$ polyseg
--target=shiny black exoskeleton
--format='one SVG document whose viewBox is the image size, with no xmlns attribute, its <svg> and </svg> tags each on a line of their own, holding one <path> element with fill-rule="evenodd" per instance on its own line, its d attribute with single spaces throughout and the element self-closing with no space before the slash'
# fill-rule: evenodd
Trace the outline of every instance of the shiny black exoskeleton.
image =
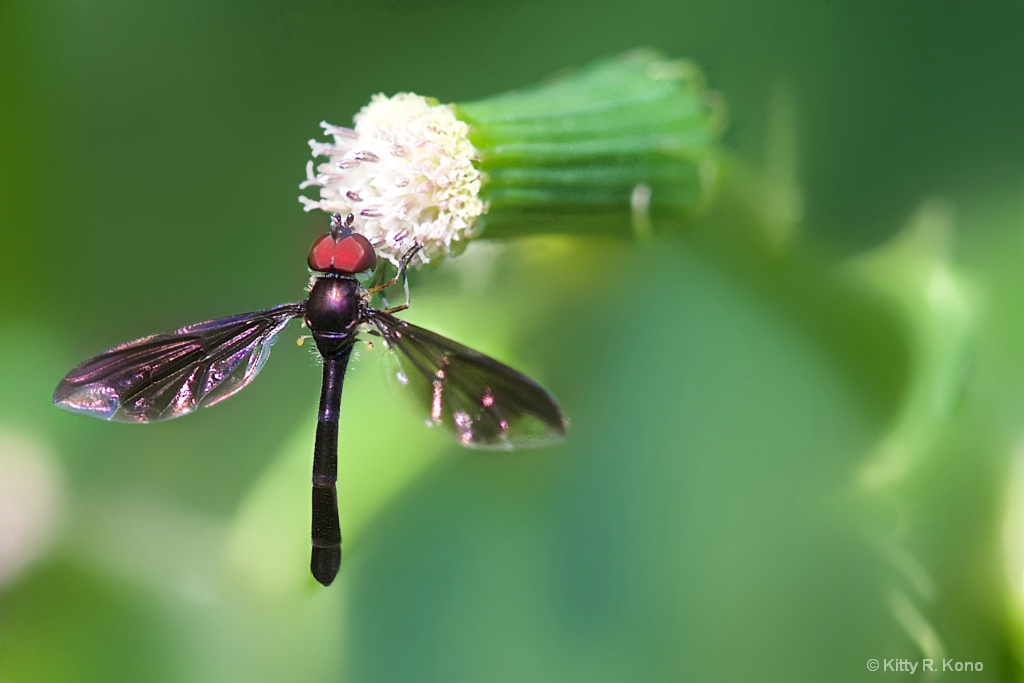
<svg viewBox="0 0 1024 683">
<path fill-rule="evenodd" d="M 370 240 L 353 230 L 353 216 L 333 215 L 330 231 L 316 239 L 307 255 L 307 265 L 317 276 L 306 300 L 248 313 L 196 323 L 124 343 L 95 355 L 72 369 L 57 386 L 52 399 L 58 407 L 110 421 L 141 423 L 168 420 L 220 402 L 246 387 L 260 371 L 276 338 L 290 320 L 301 317 L 309 327 L 323 361 L 323 378 L 318 415 L 312 475 L 311 572 L 323 586 L 332 583 L 341 564 L 341 538 L 336 491 L 339 417 L 343 380 L 360 328 L 381 339 L 397 358 L 402 371 L 395 375 L 426 414 L 427 424 L 442 427 L 464 447 L 507 450 L 547 445 L 563 439 L 567 424 L 555 400 L 536 382 L 491 357 L 391 315 L 408 307 L 408 287 L 405 304 L 376 310 L 370 304 L 370 296 L 404 280 L 405 269 L 419 248 L 414 243 L 402 258 L 395 278 L 365 290 L 354 276 L 374 269 L 378 258 Z"/>
</svg>

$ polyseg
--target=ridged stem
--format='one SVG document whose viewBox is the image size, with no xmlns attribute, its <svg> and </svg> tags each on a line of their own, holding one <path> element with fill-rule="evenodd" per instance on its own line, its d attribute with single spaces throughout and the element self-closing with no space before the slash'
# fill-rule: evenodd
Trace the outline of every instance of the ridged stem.
<svg viewBox="0 0 1024 683">
<path fill-rule="evenodd" d="M 472 126 L 470 139 L 481 155 L 479 167 L 486 175 L 481 195 L 490 207 L 484 217 L 486 237 L 502 237 L 534 232 L 628 233 L 641 223 L 656 232 L 681 228 L 687 216 L 707 200 L 717 167 L 715 147 L 722 123 L 721 109 L 705 89 L 699 69 L 687 62 L 667 60 L 648 49 L 598 61 L 585 68 L 534 87 L 456 106 L 457 115 Z"/>
</svg>

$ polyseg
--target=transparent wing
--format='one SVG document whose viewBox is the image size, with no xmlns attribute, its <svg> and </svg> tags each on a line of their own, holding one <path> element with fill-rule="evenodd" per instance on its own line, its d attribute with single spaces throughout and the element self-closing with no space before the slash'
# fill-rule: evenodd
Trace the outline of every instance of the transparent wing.
<svg viewBox="0 0 1024 683">
<path fill-rule="evenodd" d="M 366 315 L 395 353 L 402 371 L 399 380 L 413 392 L 417 403 L 426 409 L 429 425 L 444 425 L 464 447 L 510 449 L 546 445 L 560 440 L 566 432 L 566 421 L 557 403 L 541 386 L 521 373 L 483 354 L 444 337 L 381 312 L 370 310 Z"/>
<path fill-rule="evenodd" d="M 249 384 L 262 367 L 278 334 L 290 320 L 303 314 L 306 305 L 302 302 L 185 326 L 175 330 L 148 336 L 113 347 L 87 360 L 68 373 L 55 390 L 53 400 L 58 407 L 106 420 L 126 422 L 150 422 L 175 418 L 226 399 Z"/>
</svg>

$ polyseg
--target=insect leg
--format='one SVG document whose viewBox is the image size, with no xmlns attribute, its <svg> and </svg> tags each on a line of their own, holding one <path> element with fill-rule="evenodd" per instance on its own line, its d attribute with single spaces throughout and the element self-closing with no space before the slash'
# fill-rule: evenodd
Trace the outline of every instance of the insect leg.
<svg viewBox="0 0 1024 683">
<path fill-rule="evenodd" d="M 381 295 L 382 300 L 386 307 L 382 311 L 389 314 L 407 309 L 410 305 L 410 296 L 408 283 L 407 270 L 408 266 L 412 259 L 423 247 L 418 244 L 414 244 L 410 249 L 406 251 L 401 260 L 396 276 L 386 283 L 374 288 L 367 290 L 371 294 L 391 286 L 401 279 L 403 284 L 405 295 L 405 303 L 392 307 L 387 306 L 387 300 Z"/>
<path fill-rule="evenodd" d="M 414 256 L 422 249 L 422 245 L 417 243 L 408 249 L 403 255 L 399 263 L 398 271 L 394 277 L 386 282 L 368 289 L 366 293 L 373 294 L 382 291 L 396 284 L 400 279 L 403 280 L 405 286 L 408 305 L 408 286 L 406 272 L 408 266 Z"/>
</svg>

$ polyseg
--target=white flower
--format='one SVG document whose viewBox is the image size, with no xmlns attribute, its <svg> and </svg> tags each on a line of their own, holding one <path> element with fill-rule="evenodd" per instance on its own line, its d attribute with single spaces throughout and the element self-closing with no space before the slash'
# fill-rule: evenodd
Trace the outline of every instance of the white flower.
<svg viewBox="0 0 1024 683">
<path fill-rule="evenodd" d="M 320 123 L 326 134 L 333 136 L 333 142 L 309 141 L 314 157 L 328 157 L 328 161 L 315 166 L 312 160 L 307 164 L 307 178 L 299 188 L 320 187 L 319 200 L 299 196 L 307 211 L 317 209 L 355 215 L 355 229 L 369 238 L 380 256 L 397 264 L 403 254 L 416 242 L 424 247 L 416 257 L 423 262 L 452 252 L 454 243 L 474 236 L 477 219 L 487 208 L 479 196 L 482 176 L 473 163 L 479 156 L 468 138 L 469 126 L 456 118 L 452 109 L 411 93 L 400 93 L 390 98 L 378 93 L 354 118 L 354 129 Z"/>
</svg>

